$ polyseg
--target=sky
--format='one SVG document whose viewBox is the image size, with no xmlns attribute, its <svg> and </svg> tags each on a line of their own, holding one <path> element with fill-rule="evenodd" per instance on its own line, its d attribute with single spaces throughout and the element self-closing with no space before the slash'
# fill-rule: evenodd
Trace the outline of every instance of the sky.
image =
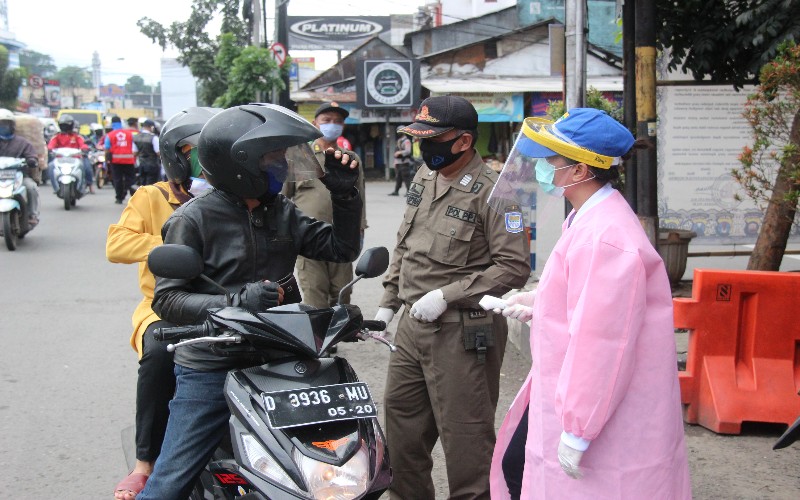
<svg viewBox="0 0 800 500">
<path fill-rule="evenodd" d="M 58 68 L 70 65 L 91 68 L 93 51 L 97 51 L 100 55 L 102 84 L 116 83 L 122 85 L 133 74 L 141 76 L 148 85 L 160 81 L 160 58 L 179 55 L 172 48 L 165 52 L 141 33 L 136 25 L 137 19 L 149 17 L 167 26 L 174 21 L 184 21 L 190 12 L 191 0 L 135 0 L 115 3 L 80 0 L 7 0 L 9 29 L 18 41 L 26 44 L 28 49 L 50 55 Z M 375 16 L 414 13 L 426 0 L 405 0 L 401 2 L 388 0 L 289 0 L 288 16 L 345 15 Z M 325 51 L 315 54 L 305 51 L 294 55 L 313 55 L 317 58 L 317 69 L 321 70 L 335 62 L 335 51 Z M 267 0 L 267 11 L 274 14 L 274 0 Z"/>
</svg>

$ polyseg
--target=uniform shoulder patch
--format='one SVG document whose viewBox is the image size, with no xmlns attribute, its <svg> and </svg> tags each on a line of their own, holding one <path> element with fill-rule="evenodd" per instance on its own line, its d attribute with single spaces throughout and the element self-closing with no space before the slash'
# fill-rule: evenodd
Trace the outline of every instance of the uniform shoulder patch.
<svg viewBox="0 0 800 500">
<path fill-rule="evenodd" d="M 522 212 L 519 205 L 510 205 L 505 208 L 504 213 L 505 225 L 507 233 L 519 233 L 523 231 L 524 227 Z"/>
<path fill-rule="evenodd" d="M 424 185 L 420 184 L 421 183 L 412 182 L 409 187 L 406 197 L 406 201 L 408 205 L 419 206 L 421 202 L 422 194 L 424 190 Z"/>
</svg>

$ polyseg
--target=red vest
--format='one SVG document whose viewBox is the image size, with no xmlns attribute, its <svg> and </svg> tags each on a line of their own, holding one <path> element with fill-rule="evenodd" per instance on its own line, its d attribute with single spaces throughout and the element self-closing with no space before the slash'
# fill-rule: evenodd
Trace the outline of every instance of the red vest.
<svg viewBox="0 0 800 500">
<path fill-rule="evenodd" d="M 119 129 L 110 131 L 107 135 L 110 142 L 110 150 L 112 157 L 112 163 L 119 164 L 135 164 L 135 156 L 133 152 L 133 134 L 131 129 Z"/>
</svg>

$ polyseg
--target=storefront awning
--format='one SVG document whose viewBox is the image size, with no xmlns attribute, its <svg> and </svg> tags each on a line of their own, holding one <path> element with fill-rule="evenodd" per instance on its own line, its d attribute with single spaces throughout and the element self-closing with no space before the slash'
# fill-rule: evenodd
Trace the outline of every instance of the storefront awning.
<svg viewBox="0 0 800 500">
<path fill-rule="evenodd" d="M 490 93 L 539 92 L 560 92 L 563 88 L 564 83 L 560 77 L 553 78 L 549 77 L 527 77 L 525 78 L 499 78 L 495 79 L 479 78 L 430 78 L 422 80 L 421 85 L 434 93 L 443 94 Z M 593 87 L 600 91 L 623 91 L 623 81 L 621 76 L 614 77 L 587 77 L 587 87 Z"/>
</svg>

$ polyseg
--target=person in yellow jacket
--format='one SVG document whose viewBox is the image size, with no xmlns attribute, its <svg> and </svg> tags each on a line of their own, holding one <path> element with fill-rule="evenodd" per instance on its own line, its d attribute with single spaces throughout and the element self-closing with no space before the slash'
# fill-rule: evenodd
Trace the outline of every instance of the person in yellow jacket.
<svg viewBox="0 0 800 500">
<path fill-rule="evenodd" d="M 168 405 L 175 390 L 172 353 L 166 351 L 166 343 L 156 342 L 151 333 L 156 328 L 170 325 L 159 318 L 151 309 L 155 283 L 154 275 L 149 271 L 146 261 L 151 249 L 162 244 L 161 229 L 175 209 L 192 198 L 193 194 L 205 186 L 205 180 L 199 179 L 200 169 L 195 150 L 201 129 L 207 120 L 221 109 L 193 107 L 182 111 L 170 118 L 164 126 L 160 135 L 161 152 L 168 181 L 140 187 L 131 197 L 118 222 L 109 226 L 106 248 L 107 259 L 114 263 L 139 264 L 139 284 L 143 297 L 132 315 L 133 330 L 130 343 L 139 356 L 136 407 L 136 464 L 132 472 L 115 487 L 115 499 L 132 500 L 143 489 L 161 449 L 169 413 Z"/>
</svg>

